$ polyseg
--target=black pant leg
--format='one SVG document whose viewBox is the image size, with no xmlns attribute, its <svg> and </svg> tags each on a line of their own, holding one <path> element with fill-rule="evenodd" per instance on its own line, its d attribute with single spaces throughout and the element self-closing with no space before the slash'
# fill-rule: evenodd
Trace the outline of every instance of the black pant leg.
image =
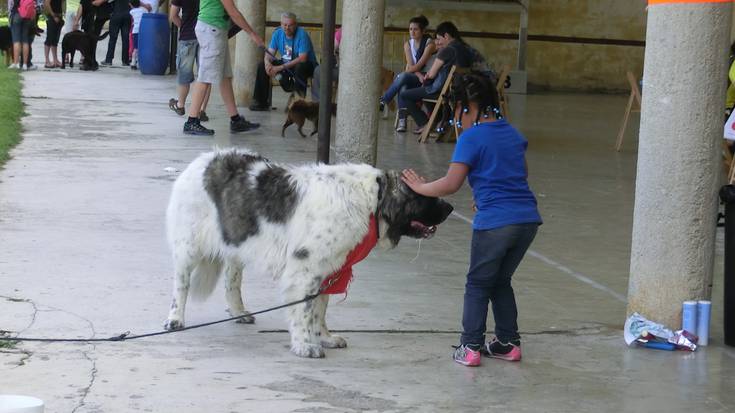
<svg viewBox="0 0 735 413">
<path fill-rule="evenodd" d="M 262 61 L 258 66 L 253 94 L 253 105 L 263 107 L 271 105 L 271 81 L 265 69 L 265 65 Z"/>
<path fill-rule="evenodd" d="M 121 29 L 121 19 L 114 15 L 110 20 L 109 38 L 107 51 L 105 61 L 109 63 L 113 61 L 116 44 L 118 35 Z"/>
<path fill-rule="evenodd" d="M 129 14 L 121 17 L 121 28 L 120 28 L 122 39 L 122 44 L 121 59 L 124 65 L 130 64 L 130 56 L 129 51 L 130 43 L 131 17 Z"/>
<path fill-rule="evenodd" d="M 303 97 L 305 96 L 308 79 L 312 77 L 314 72 L 315 66 L 309 61 L 297 64 L 294 69 L 294 73 L 297 79 L 295 82 L 295 89 L 298 94 Z"/>
</svg>

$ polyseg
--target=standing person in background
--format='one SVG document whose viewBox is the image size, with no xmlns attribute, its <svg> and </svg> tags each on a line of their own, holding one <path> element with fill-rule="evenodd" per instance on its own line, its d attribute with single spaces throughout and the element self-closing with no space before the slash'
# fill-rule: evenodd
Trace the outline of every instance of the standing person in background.
<svg viewBox="0 0 735 413">
<path fill-rule="evenodd" d="M 92 30 L 96 36 L 100 35 L 104 25 L 110 19 L 113 8 L 113 4 L 112 0 L 92 0 L 92 4 L 94 11 L 94 21 Z"/>
<path fill-rule="evenodd" d="M 335 29 L 334 38 L 334 57 L 335 55 L 334 65 L 332 72 L 333 82 L 338 82 L 339 70 L 339 48 L 342 36 L 342 27 Z M 312 101 L 319 102 L 320 85 L 321 77 L 320 73 L 322 65 L 320 63 L 314 70 L 311 91 Z"/>
<path fill-rule="evenodd" d="M 138 58 L 138 46 L 140 25 L 142 17 L 142 15 L 148 12 L 148 10 L 142 6 L 140 0 L 130 0 L 131 9 L 129 13 L 130 13 L 133 22 L 132 33 L 132 59 L 131 70 L 137 70 Z"/>
<path fill-rule="evenodd" d="M 118 36 L 120 34 L 122 46 L 121 53 L 122 66 L 130 66 L 129 45 L 130 30 L 131 24 L 130 8 L 128 0 L 114 0 L 112 12 L 110 19 L 109 39 L 107 52 L 105 60 L 101 64 L 107 66 L 112 65 Z"/>
<path fill-rule="evenodd" d="M 220 93 L 230 119 L 230 132 L 241 132 L 259 128 L 259 124 L 249 122 L 239 114 L 235 101 L 232 85 L 232 73 L 228 42 L 228 33 L 231 21 L 249 34 L 253 42 L 260 47 L 264 47 L 263 40 L 252 28 L 236 7 L 233 0 L 200 0 L 200 8 L 195 29 L 196 37 L 201 48 L 199 59 L 198 74 L 192 95 L 192 103 L 189 110 L 189 117 L 183 126 L 183 133 L 193 135 L 212 135 L 216 132 L 201 125 L 200 113 L 207 91 L 211 84 L 219 83 Z"/>
<path fill-rule="evenodd" d="M 29 62 L 30 45 L 33 37 L 35 37 L 35 23 L 29 19 L 25 19 L 20 16 L 19 11 L 20 0 L 13 0 L 11 5 L 9 2 L 9 19 L 13 44 L 13 62 L 8 68 L 22 70 L 24 66 L 25 62 Z M 31 70 L 36 69 L 33 65 L 29 63 L 26 69 Z"/>
<path fill-rule="evenodd" d="M 92 4 L 92 0 L 80 0 L 80 2 L 75 15 L 73 23 L 73 30 L 80 30 L 89 33 L 93 32 L 96 7 Z"/>
<path fill-rule="evenodd" d="M 47 25 L 46 32 L 46 39 L 44 44 L 45 54 L 45 68 L 60 68 L 61 64 L 58 59 L 57 50 L 61 30 L 64 24 L 63 18 L 66 0 L 44 0 L 44 11 L 46 15 L 46 21 Z M 49 52 L 52 56 L 52 62 L 49 58 Z"/>
<path fill-rule="evenodd" d="M 195 32 L 199 10 L 199 0 L 172 0 L 169 12 L 169 20 L 179 28 L 179 36 L 177 44 L 177 89 L 178 99 L 170 98 L 169 103 L 169 108 L 181 117 L 185 114 L 185 103 L 190 90 L 190 85 L 195 81 L 194 67 L 199 51 L 199 46 Z M 205 122 L 209 120 L 205 110 L 207 106 L 211 91 L 211 84 L 207 89 L 199 114 L 199 122 Z"/>
</svg>

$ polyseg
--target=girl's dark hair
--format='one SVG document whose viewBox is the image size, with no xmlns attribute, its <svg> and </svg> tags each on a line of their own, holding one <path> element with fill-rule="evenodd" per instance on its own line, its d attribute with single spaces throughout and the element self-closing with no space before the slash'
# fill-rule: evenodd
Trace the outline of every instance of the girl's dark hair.
<svg viewBox="0 0 735 413">
<path fill-rule="evenodd" d="M 467 74 L 459 74 L 454 77 L 447 97 L 448 103 L 455 108 L 458 106 L 463 109 L 468 107 L 471 101 L 475 103 L 479 106 L 479 116 L 491 113 L 494 113 L 496 117 L 500 118 L 499 105 L 499 99 L 496 88 L 496 84 L 490 77 L 478 72 L 472 72 Z"/>
<path fill-rule="evenodd" d="M 141 7 L 140 6 L 140 0 L 129 0 L 129 3 L 135 8 Z"/>
<path fill-rule="evenodd" d="M 439 24 L 436 29 L 436 35 L 440 35 L 444 36 L 444 35 L 448 34 L 454 39 L 464 43 L 464 42 L 460 35 L 457 27 L 451 22 L 446 21 Z"/>
<path fill-rule="evenodd" d="M 429 23 L 428 19 L 425 16 L 421 15 L 417 16 L 410 19 L 409 24 L 413 23 L 418 24 L 419 28 L 423 31 L 424 30 L 428 27 Z"/>
</svg>

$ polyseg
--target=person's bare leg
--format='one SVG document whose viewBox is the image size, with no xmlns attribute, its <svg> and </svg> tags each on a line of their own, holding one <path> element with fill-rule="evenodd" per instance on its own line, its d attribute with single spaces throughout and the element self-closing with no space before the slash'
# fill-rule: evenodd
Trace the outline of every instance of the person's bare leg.
<svg viewBox="0 0 735 413">
<path fill-rule="evenodd" d="M 44 46 L 45 58 L 45 66 L 47 67 L 51 65 L 51 63 L 49 59 L 49 54 L 51 47 L 47 45 Z"/>
<path fill-rule="evenodd" d="M 234 92 L 232 86 L 232 81 L 231 77 L 224 77 L 220 83 L 220 92 L 227 111 L 230 117 L 237 115 L 238 113 L 234 97 Z M 194 102 L 191 103 L 194 104 Z"/>
<path fill-rule="evenodd" d="M 191 103 L 189 111 L 189 116 L 195 118 L 199 118 L 201 107 L 210 84 L 198 82 L 195 82 L 192 89 Z M 234 103 L 234 97 L 233 100 Z"/>
<path fill-rule="evenodd" d="M 208 105 L 208 104 L 210 97 L 212 88 L 210 83 L 207 86 L 207 92 L 206 92 L 204 100 L 202 104 L 201 111 L 205 111 Z"/>
<path fill-rule="evenodd" d="M 17 43 L 13 43 L 13 63 L 15 64 L 19 64 L 19 62 L 21 51 L 21 43 L 19 42 Z"/>
<path fill-rule="evenodd" d="M 22 62 L 28 67 L 29 61 L 28 62 L 29 50 L 29 45 L 28 43 L 24 43 L 22 46 L 22 54 L 23 58 Z M 24 64 L 21 64 L 21 68 L 22 66 Z"/>
<path fill-rule="evenodd" d="M 177 86 L 178 94 L 178 98 L 177 107 L 184 108 L 185 108 L 185 105 L 186 99 L 190 91 L 190 84 L 185 84 L 187 85 L 179 85 Z"/>
<path fill-rule="evenodd" d="M 58 58 L 58 47 L 56 46 L 51 46 L 51 53 L 53 58 L 53 62 L 55 66 L 60 66 L 60 62 Z"/>
</svg>

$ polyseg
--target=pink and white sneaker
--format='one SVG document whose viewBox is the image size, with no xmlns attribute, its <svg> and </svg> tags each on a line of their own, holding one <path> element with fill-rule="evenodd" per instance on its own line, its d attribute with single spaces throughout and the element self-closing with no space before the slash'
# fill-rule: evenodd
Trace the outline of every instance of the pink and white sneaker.
<svg viewBox="0 0 735 413">
<path fill-rule="evenodd" d="M 522 355 L 520 344 L 520 340 L 512 340 L 505 344 L 496 338 L 498 337 L 494 337 L 490 342 L 486 343 L 485 349 L 486 353 L 489 357 L 496 358 L 508 361 L 521 361 Z"/>
<path fill-rule="evenodd" d="M 479 350 L 475 350 L 465 345 L 456 346 L 453 356 L 454 361 L 460 364 L 471 367 L 478 366 L 481 364 L 481 354 Z"/>
</svg>

